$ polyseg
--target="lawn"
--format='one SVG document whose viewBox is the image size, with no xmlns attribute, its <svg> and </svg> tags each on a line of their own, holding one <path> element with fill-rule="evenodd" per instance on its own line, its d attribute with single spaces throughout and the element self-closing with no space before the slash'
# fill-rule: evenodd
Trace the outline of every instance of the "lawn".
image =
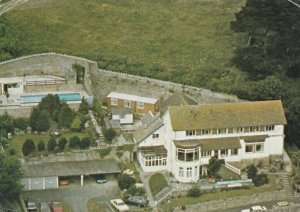
<svg viewBox="0 0 300 212">
<path fill-rule="evenodd" d="M 263 186 L 257 187 L 255 187 L 251 189 L 242 189 L 234 190 L 224 191 L 209 193 L 205 193 L 196 198 L 192 197 L 181 197 L 173 199 L 172 198 L 170 202 L 172 208 L 179 206 L 185 205 L 189 205 L 204 202 L 223 199 L 235 197 L 240 196 L 249 196 L 258 193 L 273 191 L 276 189 L 276 178 L 273 176 L 269 176 L 269 180 L 270 180 L 269 184 Z M 162 207 L 169 207 L 170 205 L 166 205 Z"/>
<path fill-rule="evenodd" d="M 48 134 L 24 134 L 26 135 L 22 135 L 14 136 L 10 142 L 9 143 L 9 147 L 7 150 L 11 149 L 11 148 L 15 149 L 17 155 L 20 156 L 22 155 L 22 147 L 24 142 L 28 139 L 32 139 L 34 142 L 36 147 L 40 140 L 44 141 L 46 149 L 47 147 L 48 140 L 52 137 Z M 81 139 L 86 136 L 89 137 L 89 135 L 85 133 L 73 132 L 69 132 L 71 133 L 64 134 L 60 137 L 56 138 L 57 143 L 58 141 L 61 137 L 64 137 L 68 139 L 72 137 L 73 136 L 77 136 Z M 68 144 L 67 142 L 65 149 L 68 150 Z"/>
<path fill-rule="evenodd" d="M 244 35 L 232 32 L 230 28 L 230 22 L 234 20 L 234 14 L 240 10 L 246 0 L 198 1 L 176 1 L 158 0 L 151 1 L 121 0 L 57 0 L 49 1 L 31 0 L 15 10 L 4 15 L 14 27 L 21 39 L 20 48 L 24 49 L 24 54 L 54 51 L 54 52 L 71 54 L 85 57 L 97 61 L 100 67 L 117 71 L 127 72 L 196 85 L 216 89 L 228 89 L 237 79 L 240 74 L 232 65 L 230 61 L 236 48 L 247 43 Z"/>
<path fill-rule="evenodd" d="M 154 197 L 157 194 L 168 185 L 168 184 L 165 178 L 162 174 L 158 173 L 155 174 L 150 177 L 149 183 L 152 194 Z"/>
</svg>

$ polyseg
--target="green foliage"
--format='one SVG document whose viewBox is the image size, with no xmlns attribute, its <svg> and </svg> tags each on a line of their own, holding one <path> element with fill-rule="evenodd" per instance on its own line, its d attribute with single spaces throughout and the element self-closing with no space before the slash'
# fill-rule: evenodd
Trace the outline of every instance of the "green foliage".
<svg viewBox="0 0 300 212">
<path fill-rule="evenodd" d="M 87 149 L 90 147 L 91 143 L 91 139 L 89 137 L 86 137 L 82 138 L 80 145 L 82 147 L 80 148 Z"/>
<path fill-rule="evenodd" d="M 58 123 L 60 127 L 65 127 L 69 128 L 74 119 L 74 113 L 71 109 L 67 104 L 63 104 L 63 105 L 60 111 L 58 119 Z"/>
<path fill-rule="evenodd" d="M 45 144 L 43 140 L 40 140 L 37 146 L 39 152 L 46 150 L 45 149 Z"/>
<path fill-rule="evenodd" d="M 50 138 L 47 144 L 47 148 L 49 152 L 53 152 L 57 146 L 57 143 L 55 139 L 54 138 Z"/>
<path fill-rule="evenodd" d="M 192 188 L 188 190 L 187 196 L 192 197 L 199 197 L 201 194 L 201 192 L 199 188 L 195 186 L 193 187 Z"/>
<path fill-rule="evenodd" d="M 80 148 L 80 138 L 78 136 L 74 136 L 70 138 L 69 147 L 69 148 L 73 149 L 77 149 Z"/>
<path fill-rule="evenodd" d="M 216 178 L 220 178 L 220 177 L 217 173 L 219 170 L 221 166 L 221 165 L 225 163 L 224 160 L 220 160 L 216 157 L 218 156 L 212 156 L 209 160 L 208 168 L 208 172 L 210 176 Z"/>
<path fill-rule="evenodd" d="M 269 180 L 266 174 L 259 174 L 258 176 L 257 171 L 257 169 L 253 164 L 249 166 L 247 175 L 249 179 L 252 179 L 253 184 L 258 187 L 259 186 L 269 183 Z"/>
<path fill-rule="evenodd" d="M 153 175 L 150 178 L 149 183 L 152 194 L 154 196 L 167 186 L 168 186 L 168 184 L 164 176 L 160 173 L 157 173 Z"/>
<path fill-rule="evenodd" d="M 126 193 L 126 195 L 137 196 L 142 196 L 146 194 L 144 193 L 146 193 L 144 188 L 139 188 L 134 185 L 136 184 L 132 184 L 128 189 Z"/>
<path fill-rule="evenodd" d="M 76 82 L 78 83 L 82 83 L 84 82 L 85 68 L 85 67 L 79 64 L 76 63 L 72 65 L 73 70 L 76 72 Z"/>
<path fill-rule="evenodd" d="M 256 169 L 255 164 L 254 166 L 253 164 L 249 166 L 248 170 L 247 175 L 249 179 L 254 179 L 256 177 L 257 173 L 257 167 Z"/>
<path fill-rule="evenodd" d="M 109 147 L 104 149 L 99 149 L 98 152 L 101 158 L 103 158 L 107 155 L 109 155 L 112 150 L 112 149 L 113 148 Z"/>
<path fill-rule="evenodd" d="M 10 148 L 9 150 L 9 154 L 12 156 L 16 154 L 16 150 L 14 148 Z"/>
<path fill-rule="evenodd" d="M 106 129 L 104 132 L 105 139 L 110 142 L 111 142 L 116 135 L 116 133 L 113 129 L 109 128 L 110 129 Z"/>
<path fill-rule="evenodd" d="M 14 126 L 19 129 L 24 130 L 26 130 L 29 125 L 29 119 L 27 118 L 20 117 L 22 118 L 16 118 L 14 121 Z"/>
<path fill-rule="evenodd" d="M 49 128 L 50 127 L 49 114 L 47 111 L 43 110 L 42 111 L 38 108 L 34 107 L 31 113 L 29 123 L 32 128 L 32 130 L 36 130 L 40 132 L 45 131 L 47 131 Z"/>
<path fill-rule="evenodd" d="M 83 97 L 79 106 L 79 112 L 83 114 L 87 114 L 89 109 L 89 105 L 88 104 L 87 99 L 86 99 Z"/>
<path fill-rule="evenodd" d="M 65 146 L 67 143 L 67 139 L 63 137 L 59 139 L 58 144 L 59 149 L 62 151 L 64 150 Z"/>
<path fill-rule="evenodd" d="M 136 183 L 136 179 L 126 174 L 121 174 L 119 175 L 118 175 L 117 179 L 119 187 L 122 191 L 124 189 L 129 189 L 130 186 Z"/>
<path fill-rule="evenodd" d="M 14 127 L 14 122 L 12 118 L 6 114 L 0 116 L 0 134 L 1 132 L 2 136 L 6 136 L 5 137 L 7 136 L 7 132 L 11 132 L 12 134 Z"/>
<path fill-rule="evenodd" d="M 35 146 L 35 142 L 34 144 L 33 140 L 29 139 L 25 139 L 27 140 L 23 143 L 22 150 L 22 152 L 24 156 L 28 156 L 30 154 L 35 151 L 36 147 Z"/>
<path fill-rule="evenodd" d="M 293 143 L 295 144 L 300 148 L 300 124 L 300 96 L 298 97 L 296 97 L 290 100 L 287 105 L 286 114 L 288 122 L 288 124 L 285 129 L 287 130 L 285 132 L 286 136 L 286 141 L 291 144 Z"/>
<path fill-rule="evenodd" d="M 39 119 L 40 114 L 40 110 L 38 108 L 34 107 L 31 112 L 29 123 L 29 124 L 32 129 L 33 130 L 37 130 L 38 126 L 37 128 L 37 123 Z"/>
<path fill-rule="evenodd" d="M 21 171 L 21 168 L 20 161 L 12 157 L 8 157 L 0 154 L 0 199 L 3 200 L 10 200 L 13 198 L 17 197 L 22 187 L 20 184 L 20 181 L 23 175 Z"/>
<path fill-rule="evenodd" d="M 51 118 L 54 118 L 52 119 L 57 120 L 56 114 L 57 116 L 57 111 L 60 111 L 61 104 L 58 96 L 56 95 L 49 94 L 45 97 L 41 99 L 43 100 L 38 104 L 38 107 L 40 110 L 44 110 L 48 112 Z"/>
<path fill-rule="evenodd" d="M 70 126 L 70 127 L 73 131 L 77 131 L 77 132 L 81 130 L 82 125 L 82 121 L 80 116 L 76 116 L 72 122 Z"/>
</svg>

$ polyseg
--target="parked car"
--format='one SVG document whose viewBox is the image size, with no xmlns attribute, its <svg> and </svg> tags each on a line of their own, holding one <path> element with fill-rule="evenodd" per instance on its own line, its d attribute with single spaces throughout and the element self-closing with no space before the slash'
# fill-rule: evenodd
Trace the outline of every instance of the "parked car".
<svg viewBox="0 0 300 212">
<path fill-rule="evenodd" d="M 278 202 L 274 205 L 273 205 L 272 209 L 277 209 L 285 207 L 288 207 L 289 206 L 289 202 L 285 201 L 281 201 L 279 202 Z"/>
<path fill-rule="evenodd" d="M 67 179 L 60 179 L 59 182 L 59 183 L 60 186 L 67 185 L 71 182 Z"/>
<path fill-rule="evenodd" d="M 254 212 L 267 211 L 267 208 L 264 206 L 253 206 L 249 209 L 245 209 L 240 212 Z"/>
<path fill-rule="evenodd" d="M 58 137 L 62 134 L 58 131 L 53 131 L 49 133 L 51 134 L 50 135 L 53 137 Z"/>
<path fill-rule="evenodd" d="M 140 207 L 146 207 L 148 203 L 148 200 L 142 196 L 130 196 L 126 199 L 126 203 L 136 205 Z"/>
<path fill-rule="evenodd" d="M 111 204 L 120 212 L 124 212 L 129 211 L 129 207 L 122 201 L 124 200 L 118 199 L 112 199 L 114 200 L 110 200 Z"/>
<path fill-rule="evenodd" d="M 61 202 L 55 201 L 54 202 L 53 201 L 51 205 L 52 207 L 52 211 L 55 212 L 63 212 L 62 206 Z"/>
<path fill-rule="evenodd" d="M 27 206 L 27 210 L 30 211 L 37 211 L 37 207 L 36 203 L 32 201 L 28 201 Z"/>
<path fill-rule="evenodd" d="M 102 184 L 107 182 L 104 175 L 102 175 L 96 179 L 96 182 L 100 184 Z"/>
</svg>

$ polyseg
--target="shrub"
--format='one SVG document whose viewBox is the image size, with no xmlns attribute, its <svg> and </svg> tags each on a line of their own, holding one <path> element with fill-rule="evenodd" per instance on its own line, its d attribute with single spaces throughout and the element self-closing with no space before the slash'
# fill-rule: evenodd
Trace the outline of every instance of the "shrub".
<svg viewBox="0 0 300 212">
<path fill-rule="evenodd" d="M 54 151 L 54 150 L 57 145 L 57 143 L 55 139 L 54 138 L 50 138 L 47 145 L 47 148 L 49 152 Z"/>
<path fill-rule="evenodd" d="M 260 186 L 266 184 L 270 183 L 269 182 L 269 180 L 266 174 L 260 174 L 258 175 L 254 178 L 253 182 L 255 186 Z"/>
<path fill-rule="evenodd" d="M 210 176 L 217 178 L 219 178 L 218 174 L 217 173 L 219 170 L 221 166 L 221 165 L 225 163 L 224 160 L 219 160 L 216 156 L 212 156 L 209 160 L 208 169 L 208 173 L 209 171 Z"/>
<path fill-rule="evenodd" d="M 127 192 L 126 193 L 126 194 L 134 196 L 141 196 L 145 194 L 145 189 L 143 188 L 138 188 L 134 185 L 136 184 L 132 184 L 129 188 Z"/>
<path fill-rule="evenodd" d="M 192 197 L 199 197 L 201 193 L 199 188 L 197 187 L 193 187 L 190 189 L 189 190 L 187 194 L 187 196 Z"/>
<path fill-rule="evenodd" d="M 254 180 L 257 174 L 257 169 L 253 164 L 249 166 L 247 174 L 248 178 Z"/>
<path fill-rule="evenodd" d="M 16 150 L 14 148 L 10 148 L 9 150 L 9 154 L 12 156 L 16 154 Z"/>
<path fill-rule="evenodd" d="M 111 128 L 106 130 L 105 129 L 104 135 L 106 139 L 106 140 L 111 142 L 116 135 L 116 132 L 112 129 Z"/>
<path fill-rule="evenodd" d="M 41 140 L 41 142 L 40 140 L 37 146 L 38 147 L 38 151 L 40 151 L 40 152 L 45 150 L 45 145 L 44 141 Z"/>
<path fill-rule="evenodd" d="M 107 155 L 109 155 L 112 150 L 112 148 L 110 147 L 107 148 L 98 150 L 100 157 L 103 158 Z"/>
<path fill-rule="evenodd" d="M 80 146 L 80 140 L 78 136 L 74 136 L 70 138 L 69 147 L 69 148 L 74 149 L 78 149 Z"/>
<path fill-rule="evenodd" d="M 63 105 L 60 111 L 58 118 L 58 123 L 60 127 L 65 127 L 69 128 L 74 119 L 74 113 L 71 109 L 67 104 L 63 104 Z"/>
<path fill-rule="evenodd" d="M 72 122 L 70 126 L 70 128 L 74 131 L 78 131 L 78 133 L 81 129 L 82 125 L 82 121 L 80 116 L 76 116 Z"/>
<path fill-rule="evenodd" d="M 87 149 L 90 147 L 91 143 L 91 139 L 87 137 L 84 137 L 81 141 L 80 146 L 82 147 L 80 148 Z"/>
<path fill-rule="evenodd" d="M 29 119 L 27 118 L 18 118 L 14 120 L 14 124 L 16 128 L 18 128 L 22 130 L 26 130 L 29 125 Z"/>
<path fill-rule="evenodd" d="M 65 146 L 67 142 L 67 139 L 62 137 L 63 138 L 60 138 L 58 142 L 58 146 L 60 150 L 64 150 Z"/>
<path fill-rule="evenodd" d="M 83 97 L 79 106 L 79 112 L 85 114 L 87 114 L 89 109 L 89 105 L 88 104 L 87 99 L 86 99 Z"/>
<path fill-rule="evenodd" d="M 23 145 L 22 148 L 22 152 L 24 156 L 28 156 L 30 154 L 35 151 L 36 148 L 34 143 L 33 140 L 29 139 L 26 139 L 26 140 Z"/>
<path fill-rule="evenodd" d="M 126 174 L 120 174 L 117 179 L 119 187 L 121 190 L 125 189 L 129 189 L 130 186 L 136 183 L 136 179 Z"/>
</svg>

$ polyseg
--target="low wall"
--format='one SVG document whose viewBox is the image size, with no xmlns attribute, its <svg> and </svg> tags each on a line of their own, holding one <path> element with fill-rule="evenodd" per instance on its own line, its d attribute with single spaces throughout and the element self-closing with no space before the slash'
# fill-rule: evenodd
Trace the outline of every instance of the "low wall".
<svg viewBox="0 0 300 212">
<path fill-rule="evenodd" d="M 80 91 L 84 90 L 84 86 L 81 84 L 58 84 L 56 85 L 44 85 L 26 86 L 25 88 L 25 92 L 46 92 L 63 91 Z"/>
<path fill-rule="evenodd" d="M 193 205 L 187 205 L 185 211 L 189 212 L 198 211 L 220 211 L 226 209 L 224 208 L 228 208 L 241 207 L 245 205 L 245 202 L 248 205 L 258 205 L 259 203 L 286 199 L 286 192 L 284 191 L 273 191 L 275 192 L 270 192 L 260 193 L 255 195 L 249 196 L 244 196 L 226 199 L 224 200 L 219 200 L 206 202 Z M 176 207 L 174 211 L 182 211 L 180 207 Z"/>
</svg>

